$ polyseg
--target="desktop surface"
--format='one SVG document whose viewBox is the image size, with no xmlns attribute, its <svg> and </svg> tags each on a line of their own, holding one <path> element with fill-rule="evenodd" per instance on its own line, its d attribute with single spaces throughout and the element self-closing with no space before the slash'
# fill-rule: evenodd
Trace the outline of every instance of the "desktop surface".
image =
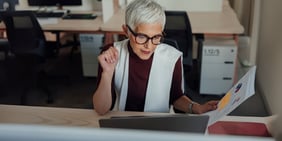
<svg viewBox="0 0 282 141">
<path fill-rule="evenodd" d="M 215 136 L 217 135 L 209 136 L 197 134 L 185 133 L 172 133 L 168 132 L 148 131 L 140 130 L 136 131 L 132 130 L 114 130 L 110 129 L 88 128 L 77 127 L 55 126 L 29 125 L 7 124 L 0 124 L 0 140 L 9 141 L 70 141 L 91 141 L 95 140 L 112 141 L 125 141 L 129 140 L 140 141 L 185 141 L 189 140 L 198 141 L 239 141 L 274 141 L 274 138 L 249 137 L 239 136 L 233 137 L 235 136 Z"/>
</svg>

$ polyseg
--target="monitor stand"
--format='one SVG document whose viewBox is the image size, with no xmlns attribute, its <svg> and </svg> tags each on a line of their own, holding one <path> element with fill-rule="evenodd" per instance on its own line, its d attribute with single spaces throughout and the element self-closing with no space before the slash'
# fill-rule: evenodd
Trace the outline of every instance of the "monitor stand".
<svg viewBox="0 0 282 141">
<path fill-rule="evenodd" d="M 70 13 L 70 10 L 68 9 L 64 9 L 62 5 L 58 4 L 57 5 L 56 4 L 57 8 L 56 10 L 53 10 L 53 12 L 57 12 L 62 13 L 60 12 L 66 13 Z"/>
<path fill-rule="evenodd" d="M 66 9 L 56 9 L 51 12 L 58 13 L 66 13 L 64 14 L 69 13 L 70 13 L 70 10 Z"/>
</svg>

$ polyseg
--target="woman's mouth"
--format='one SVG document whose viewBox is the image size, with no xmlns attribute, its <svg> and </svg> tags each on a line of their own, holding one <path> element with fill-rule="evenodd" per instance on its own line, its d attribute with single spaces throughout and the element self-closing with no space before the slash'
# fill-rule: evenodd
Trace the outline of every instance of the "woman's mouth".
<svg viewBox="0 0 282 141">
<path fill-rule="evenodd" d="M 150 51 L 146 51 L 142 50 L 141 52 L 144 54 L 150 54 Z"/>
</svg>

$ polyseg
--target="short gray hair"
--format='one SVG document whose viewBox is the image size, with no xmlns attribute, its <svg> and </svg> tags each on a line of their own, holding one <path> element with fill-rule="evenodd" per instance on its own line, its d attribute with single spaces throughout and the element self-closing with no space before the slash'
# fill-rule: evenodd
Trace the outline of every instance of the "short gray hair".
<svg viewBox="0 0 282 141">
<path fill-rule="evenodd" d="M 140 24 L 155 23 L 159 23 L 162 25 L 162 29 L 164 29 L 166 17 L 165 18 L 165 13 L 163 7 L 153 0 L 135 0 L 129 4 L 126 9 L 125 19 L 125 23 L 130 26 L 133 30 Z"/>
</svg>

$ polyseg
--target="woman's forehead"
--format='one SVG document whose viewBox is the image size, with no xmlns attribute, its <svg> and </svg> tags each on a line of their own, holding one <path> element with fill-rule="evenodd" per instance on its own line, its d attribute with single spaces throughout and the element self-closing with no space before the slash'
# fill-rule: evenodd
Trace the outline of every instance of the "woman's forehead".
<svg viewBox="0 0 282 141">
<path fill-rule="evenodd" d="M 157 34 L 155 33 L 159 34 L 157 33 L 162 33 L 162 24 L 156 23 L 152 23 L 154 24 L 150 23 L 150 24 L 146 23 L 145 24 L 141 24 L 137 25 L 135 31 L 138 32 L 144 33 L 145 32 L 149 34 L 150 33 Z"/>
</svg>

